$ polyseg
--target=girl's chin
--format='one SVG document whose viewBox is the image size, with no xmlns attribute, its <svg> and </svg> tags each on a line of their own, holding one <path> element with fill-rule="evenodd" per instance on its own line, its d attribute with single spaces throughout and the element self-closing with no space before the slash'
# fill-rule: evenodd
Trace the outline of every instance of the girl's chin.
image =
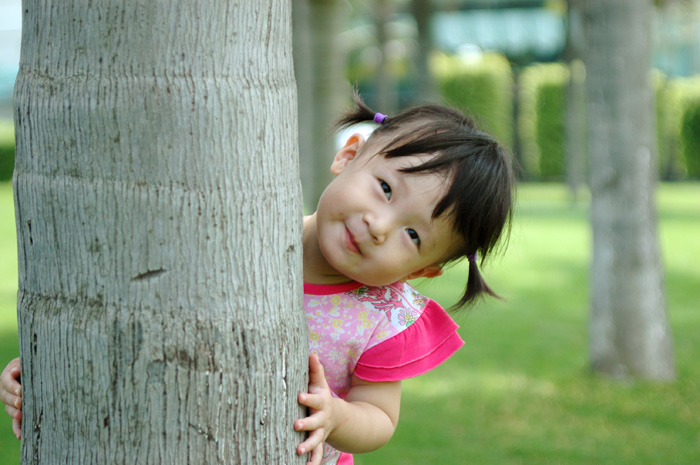
<svg viewBox="0 0 700 465">
<path fill-rule="evenodd" d="M 358 282 L 368 286 L 379 287 L 388 285 L 392 284 L 401 278 L 391 279 L 393 278 L 378 278 L 370 277 L 368 278 L 366 274 L 358 273 L 346 272 L 345 275 L 350 279 Z"/>
</svg>

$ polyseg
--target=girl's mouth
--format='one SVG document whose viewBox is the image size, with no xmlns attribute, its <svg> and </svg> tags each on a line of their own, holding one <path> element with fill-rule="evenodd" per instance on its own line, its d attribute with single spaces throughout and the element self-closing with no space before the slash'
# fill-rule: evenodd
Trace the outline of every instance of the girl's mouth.
<svg viewBox="0 0 700 465">
<path fill-rule="evenodd" d="M 356 242 L 355 241 L 354 237 L 350 231 L 346 226 L 345 228 L 346 233 L 345 236 L 345 240 L 347 248 L 352 252 L 357 253 L 361 255 L 361 252 Z"/>
</svg>

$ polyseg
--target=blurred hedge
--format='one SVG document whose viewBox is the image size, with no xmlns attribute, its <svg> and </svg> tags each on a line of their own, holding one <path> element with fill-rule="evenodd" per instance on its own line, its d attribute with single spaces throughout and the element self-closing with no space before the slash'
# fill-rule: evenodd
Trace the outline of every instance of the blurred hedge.
<svg viewBox="0 0 700 465">
<path fill-rule="evenodd" d="M 564 64 L 536 64 L 523 69 L 519 77 L 517 128 L 520 145 L 520 158 L 527 177 L 531 179 L 563 180 L 565 172 L 566 135 L 565 130 L 566 89 L 570 73 Z M 488 54 L 469 60 L 453 56 L 437 55 L 432 58 L 431 67 L 442 96 L 446 102 L 474 116 L 478 123 L 507 147 L 512 149 L 514 132 L 513 117 L 513 72 L 507 60 L 501 55 Z M 668 78 L 656 70 L 653 79 L 656 98 L 656 115 L 660 178 L 665 179 L 700 178 L 700 76 L 688 78 Z M 12 121 L 0 121 L 0 181 L 12 180 L 15 150 Z"/>
<path fill-rule="evenodd" d="M 15 149 L 14 128 L 11 121 L 0 121 L 0 181 L 7 181 L 12 179 L 14 165 Z"/>
<path fill-rule="evenodd" d="M 538 64 L 527 67 L 521 72 L 519 80 L 519 96 L 518 131 L 522 160 L 526 174 L 532 179 L 550 179 L 563 180 L 565 173 L 566 133 L 565 129 L 566 91 L 570 73 L 564 64 L 548 64 Z M 659 159 L 659 177 L 666 180 L 681 179 L 686 177 L 700 178 L 700 76 L 689 78 L 668 78 L 658 71 L 654 71 L 652 82 L 656 98 L 656 128 Z"/>
<path fill-rule="evenodd" d="M 664 145 L 670 153 L 670 162 L 677 178 L 686 176 L 696 179 L 700 178 L 700 76 L 670 79 L 662 92 L 665 111 L 663 118 L 663 133 Z"/>
<path fill-rule="evenodd" d="M 538 64 L 524 68 L 519 77 L 519 97 L 518 132 L 521 149 L 521 158 L 525 172 L 530 179 L 563 179 L 565 171 L 565 122 L 566 90 L 569 78 L 569 73 L 566 65 L 554 63 L 552 64 Z"/>
<path fill-rule="evenodd" d="M 459 109 L 475 118 L 479 127 L 493 135 L 498 141 L 509 149 L 513 148 L 513 74 L 508 60 L 500 54 L 486 54 L 470 57 L 448 56 L 440 53 L 431 58 L 431 70 L 440 93 L 446 103 Z"/>
</svg>

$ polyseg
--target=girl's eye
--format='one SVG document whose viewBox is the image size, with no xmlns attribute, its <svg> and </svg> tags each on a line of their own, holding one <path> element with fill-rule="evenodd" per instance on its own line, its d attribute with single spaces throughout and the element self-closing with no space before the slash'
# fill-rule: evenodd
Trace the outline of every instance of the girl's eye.
<svg viewBox="0 0 700 465">
<path fill-rule="evenodd" d="M 418 233 L 414 230 L 409 228 L 408 230 L 407 228 L 407 232 L 409 236 L 417 246 L 420 246 L 421 241 L 420 240 Z"/>
<path fill-rule="evenodd" d="M 387 198 L 387 200 L 390 200 L 392 195 L 392 191 L 390 186 L 383 180 L 380 179 L 380 185 L 384 193 Z"/>
</svg>

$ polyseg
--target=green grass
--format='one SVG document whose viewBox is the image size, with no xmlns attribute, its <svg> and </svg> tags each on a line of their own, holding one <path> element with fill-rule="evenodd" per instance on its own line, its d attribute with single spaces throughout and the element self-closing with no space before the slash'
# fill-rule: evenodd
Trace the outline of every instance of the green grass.
<svg viewBox="0 0 700 465">
<path fill-rule="evenodd" d="M 662 253 L 665 266 L 669 314 L 673 330 L 678 378 L 673 384 L 613 381 L 591 374 L 587 361 L 588 264 L 591 239 L 586 200 L 572 206 L 562 185 L 521 185 L 518 211 L 507 254 L 494 260 L 482 271 L 494 289 L 508 299 L 506 303 L 491 300 L 458 317 L 466 344 L 453 358 L 429 374 L 405 382 L 400 425 L 391 443 L 376 452 L 356 457 L 357 465 L 400 464 L 599 465 L 700 464 L 700 314 L 697 310 L 700 291 L 700 184 L 668 184 L 660 187 L 658 199 Z M 0 215 L 0 250 L 0 363 L 4 366 L 17 352 L 15 305 L 17 276 L 11 190 L 6 182 L 0 185 Z M 439 279 L 420 284 L 419 288 L 448 307 L 457 300 L 463 289 L 464 268 L 456 267 Z M 9 420 L 0 420 L 0 463 L 18 465 L 19 444 L 12 435 Z"/>
<path fill-rule="evenodd" d="M 401 421 L 393 440 L 384 448 L 356 459 L 358 465 L 388 464 L 590 464 L 700 464 L 700 357 L 700 314 L 697 303 L 700 292 L 700 184 L 663 184 L 658 193 L 662 255 L 665 266 L 669 313 L 674 336 L 678 380 L 672 384 L 613 381 L 593 374 L 587 364 L 588 272 L 591 236 L 588 224 L 588 201 L 572 206 L 562 185 L 521 185 L 518 212 L 507 253 L 483 270 L 493 288 L 509 300 L 505 303 L 489 301 L 458 318 L 466 345 L 451 360 L 427 375 L 405 382 Z M 441 280 L 427 283 L 419 288 L 447 306 L 456 300 L 462 289 L 464 269 L 456 268 Z"/>
<path fill-rule="evenodd" d="M 0 371 L 19 353 L 18 344 L 16 314 L 17 276 L 16 232 L 14 218 L 14 209 L 11 182 L 0 182 Z M 5 414 L 4 403 L 0 412 L 0 463 L 11 465 L 19 464 L 19 442 L 12 433 L 10 419 Z"/>
</svg>

